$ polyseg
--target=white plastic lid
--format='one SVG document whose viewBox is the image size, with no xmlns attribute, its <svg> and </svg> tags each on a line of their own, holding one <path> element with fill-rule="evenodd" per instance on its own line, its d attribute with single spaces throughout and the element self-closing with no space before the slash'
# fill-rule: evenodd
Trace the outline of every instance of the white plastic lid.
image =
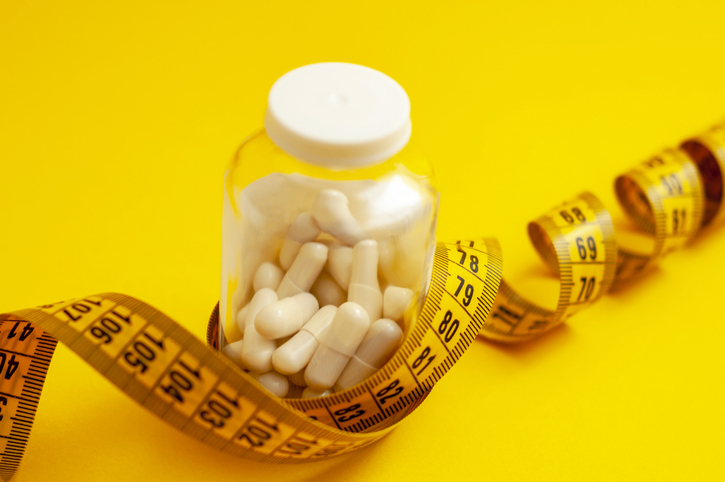
<svg viewBox="0 0 725 482">
<path fill-rule="evenodd" d="M 404 89 L 393 79 L 376 70 L 355 64 L 330 62 L 307 65 L 293 70 L 285 74 L 276 81 L 270 90 L 265 118 L 265 129 L 271 140 L 286 153 L 300 160 L 323 167 L 342 168 L 374 165 L 393 156 L 407 144 L 411 134 L 410 101 Z"/>
</svg>

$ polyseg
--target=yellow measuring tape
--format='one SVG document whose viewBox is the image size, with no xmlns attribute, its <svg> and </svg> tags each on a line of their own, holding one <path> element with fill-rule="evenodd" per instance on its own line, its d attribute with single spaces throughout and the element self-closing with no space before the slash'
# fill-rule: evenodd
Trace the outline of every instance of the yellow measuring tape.
<svg viewBox="0 0 725 482">
<path fill-rule="evenodd" d="M 26 443 L 56 339 L 60 340 L 136 401 L 182 431 L 224 451 L 260 461 L 285 462 L 321 459 L 355 450 L 385 436 L 395 424 L 414 409 L 471 344 L 482 327 L 496 295 L 502 269 L 500 248 L 495 240 L 475 240 L 464 248 L 475 265 L 469 270 L 456 263 L 457 253 L 455 245 L 439 243 L 436 248 L 431 286 L 417 321 L 392 359 L 374 375 L 356 387 L 320 399 L 282 400 L 270 394 L 218 351 L 207 346 L 180 325 L 147 304 L 123 294 L 101 294 L 23 310 L 2 317 L 0 329 L 0 364 L 4 355 L 8 363 L 0 369 L 0 395 L 0 438 L 5 444 L 1 449 L 0 475 L 8 477 L 16 470 Z M 218 333 L 218 317 L 213 317 L 208 333 Z M 465 289 L 457 289 L 457 279 L 463 275 L 467 281 Z"/>
<path fill-rule="evenodd" d="M 606 293 L 613 284 L 628 280 L 664 254 L 688 241 L 701 227 L 723 217 L 721 209 L 725 160 L 725 128 L 719 127 L 683 144 L 680 149 L 669 149 L 616 179 L 616 191 L 625 211 L 650 240 L 650 250 L 640 251 L 616 246 L 610 214 L 595 196 L 586 192 L 548 212 L 528 226 L 529 236 L 542 258 L 560 277 L 559 299 L 555 310 L 545 309 L 521 297 L 502 278 L 501 250 L 495 239 L 460 240 L 436 245 L 430 288 L 419 315 L 396 354 L 376 374 L 353 388 L 325 397 L 313 399 L 278 399 L 218 352 L 218 309 L 213 312 L 207 328 L 207 345 L 152 306 L 123 294 L 102 294 L 50 304 L 0 315 L 0 476 L 7 481 L 18 468 L 27 443 L 54 348 L 60 340 L 133 399 L 176 428 L 220 450 L 258 461 L 281 462 L 313 461 L 350 452 L 381 439 L 424 400 L 433 387 L 479 335 L 498 341 L 513 342 L 530 339 L 556 326 Z"/>
<path fill-rule="evenodd" d="M 538 335 L 554 327 L 573 314 L 595 301 L 603 294 L 607 292 L 613 281 L 616 265 L 616 249 L 611 218 L 597 198 L 588 193 L 583 193 L 573 200 L 555 208 L 528 225 L 528 231 L 533 244 L 547 265 L 560 275 L 560 293 L 556 309 L 552 311 L 533 304 L 516 293 L 504 280 L 489 319 L 485 324 L 481 335 L 494 340 L 506 342 L 522 341 Z"/>
</svg>

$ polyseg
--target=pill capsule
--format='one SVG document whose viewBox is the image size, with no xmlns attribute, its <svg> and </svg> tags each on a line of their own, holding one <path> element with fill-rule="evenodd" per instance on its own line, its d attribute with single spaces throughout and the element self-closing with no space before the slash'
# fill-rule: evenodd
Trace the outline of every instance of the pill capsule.
<svg viewBox="0 0 725 482">
<path fill-rule="evenodd" d="M 229 286 L 225 286 L 223 291 L 227 292 L 226 300 L 230 302 L 228 308 L 232 309 L 230 313 L 223 310 L 220 303 L 220 316 L 222 311 L 225 311 L 224 316 L 224 334 L 227 342 L 237 341 L 243 337 L 244 323 L 244 319 L 241 317 L 241 323 L 237 324 L 240 320 L 239 311 L 243 310 L 247 303 L 246 296 L 238 285 L 235 289 L 231 290 Z M 231 291 L 231 300 L 229 295 L 228 291 Z"/>
<path fill-rule="evenodd" d="M 266 373 L 272 369 L 272 356 L 277 346 L 274 340 L 269 340 L 258 333 L 254 325 L 250 325 L 245 330 L 245 335 L 242 356 L 242 360 L 245 366 L 249 369 L 259 373 Z"/>
<path fill-rule="evenodd" d="M 348 290 L 351 276 L 353 253 L 353 248 L 336 243 L 329 247 L 328 258 L 326 266 L 327 270 L 344 291 Z"/>
<path fill-rule="evenodd" d="M 320 344 L 320 340 L 324 332 L 331 323 L 337 311 L 335 306 L 329 305 L 323 307 L 316 313 L 312 317 L 289 341 L 276 349 L 273 355 L 272 360 L 274 368 L 279 372 L 285 374 L 294 374 L 304 369 L 316 351 Z M 298 386 L 307 386 L 306 382 L 302 381 L 303 384 Z"/>
<path fill-rule="evenodd" d="M 361 205 L 360 211 L 356 213 L 356 217 L 365 231 L 373 238 L 379 239 L 388 236 L 399 237 L 415 229 L 417 224 L 423 224 L 431 206 L 428 201 L 428 193 L 421 192 L 420 186 L 414 181 L 405 176 L 394 173 L 378 179 L 375 186 L 359 194 Z"/>
<path fill-rule="evenodd" d="M 350 211 L 348 205 L 348 200 L 344 193 L 340 191 L 332 189 L 325 189 L 320 191 L 313 202 L 310 213 L 322 231 L 330 234 L 340 241 L 351 246 L 368 237 Z"/>
<path fill-rule="evenodd" d="M 380 288 L 377 276 L 378 257 L 377 244 L 376 240 L 367 240 L 357 243 L 353 249 L 353 255 L 351 276 L 348 292 L 348 301 L 356 303 L 363 307 L 367 312 L 371 320 L 376 320 L 382 317 L 383 298 Z"/>
<path fill-rule="evenodd" d="M 245 305 L 242 309 L 238 311 L 236 316 L 226 325 L 226 329 L 224 331 L 224 336 L 227 343 L 232 343 L 243 339 L 244 333 L 244 322 L 248 309 L 248 305 Z"/>
<path fill-rule="evenodd" d="M 381 367 L 394 352 L 402 337 L 402 330 L 396 322 L 390 319 L 383 318 L 374 322 L 360 345 L 335 384 L 335 391 L 347 389 L 366 379 Z"/>
<path fill-rule="evenodd" d="M 242 358 L 243 340 L 239 340 L 231 343 L 226 344 L 222 351 L 223 354 L 241 368 L 244 369 L 246 368 L 243 363 Z"/>
<path fill-rule="evenodd" d="M 251 372 L 248 374 L 256 380 L 269 391 L 280 398 L 286 396 L 289 390 L 289 383 L 286 377 L 274 371 L 270 371 L 262 374 Z"/>
<path fill-rule="evenodd" d="M 347 301 L 347 292 L 343 290 L 331 275 L 325 271 L 322 271 L 311 288 L 310 293 L 316 297 L 319 302 L 320 306 L 333 305 L 338 306 Z"/>
<path fill-rule="evenodd" d="M 333 392 L 329 389 L 322 391 L 315 391 L 311 389 L 308 387 L 309 388 L 305 388 L 302 394 L 301 398 L 317 398 L 329 395 Z"/>
<path fill-rule="evenodd" d="M 277 339 L 291 335 L 295 333 L 318 311 L 319 307 L 317 299 L 311 293 L 301 293 L 296 295 L 283 299 L 268 305 L 261 309 L 255 318 L 254 323 L 258 333 L 271 340 Z"/>
<path fill-rule="evenodd" d="M 387 284 L 404 287 L 417 287 L 423 275 L 421 259 L 427 259 L 428 255 L 424 246 L 416 242 L 409 242 L 412 240 L 403 240 L 396 238 L 388 238 L 380 241 L 378 245 L 379 261 L 379 268 L 381 277 Z"/>
<path fill-rule="evenodd" d="M 358 304 L 351 302 L 346 302 L 339 307 L 330 325 L 321 337 L 320 344 L 309 363 L 305 371 L 305 381 L 310 388 L 316 391 L 323 391 L 333 386 L 363 339 L 370 325 L 369 317 L 366 311 Z"/>
<path fill-rule="evenodd" d="M 305 212 L 298 215 L 291 225 L 283 242 L 279 256 L 280 265 L 285 271 L 288 270 L 297 256 L 299 251 L 303 244 L 314 240 L 319 235 L 321 231 L 317 224 L 310 214 Z"/>
<path fill-rule="evenodd" d="M 385 283 L 392 284 L 394 283 L 395 275 L 395 248 L 393 238 L 387 238 L 378 241 L 378 266 L 381 278 Z"/>
<path fill-rule="evenodd" d="M 244 319 L 244 324 L 243 328 L 245 331 L 247 326 L 254 324 L 254 320 L 261 309 L 279 300 L 278 299 L 276 292 L 268 288 L 263 288 L 256 292 L 247 306 L 247 310 Z"/>
<path fill-rule="evenodd" d="M 245 319 L 244 338 L 245 342 L 243 346 L 242 355 L 243 363 L 250 369 L 262 373 L 270 371 L 272 366 L 271 361 L 272 354 L 276 348 L 275 341 L 267 339 L 257 332 L 254 321 L 257 315 L 264 307 L 278 301 L 277 296 L 275 292 L 268 288 L 261 288 L 253 297 L 248 306 L 249 307 Z"/>
<path fill-rule="evenodd" d="M 328 249 L 324 244 L 313 242 L 308 242 L 303 245 L 294 261 L 282 280 L 276 292 L 279 299 L 289 297 L 301 293 L 309 291 L 324 266 L 326 262 Z"/>
<path fill-rule="evenodd" d="M 273 263 L 269 262 L 263 262 L 257 270 L 253 279 L 253 288 L 255 292 L 263 288 L 268 288 L 274 290 L 276 290 L 284 276 L 284 271 L 279 267 Z"/>
<path fill-rule="evenodd" d="M 394 286 L 387 286 L 384 292 L 383 309 L 383 314 L 384 318 L 393 319 L 391 320 L 397 321 L 401 320 L 405 311 L 411 303 L 413 296 L 413 291 L 407 288 L 403 288 Z"/>
<path fill-rule="evenodd" d="M 306 387 L 306 383 L 304 379 L 304 369 L 301 370 L 288 376 L 287 377 L 291 384 L 298 387 Z M 274 363 L 274 356 L 273 361 Z M 275 368 L 276 370 L 276 365 Z"/>
</svg>

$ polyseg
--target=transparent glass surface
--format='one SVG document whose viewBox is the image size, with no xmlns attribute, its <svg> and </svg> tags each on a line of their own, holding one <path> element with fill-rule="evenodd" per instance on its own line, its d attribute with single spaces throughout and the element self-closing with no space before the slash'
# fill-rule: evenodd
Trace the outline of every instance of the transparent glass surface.
<svg viewBox="0 0 725 482">
<path fill-rule="evenodd" d="M 279 262 L 279 252 L 291 224 L 299 214 L 309 211 L 318 193 L 324 189 L 336 189 L 346 195 L 350 212 L 359 223 L 369 239 L 377 240 L 379 253 L 378 274 L 381 290 L 390 285 L 408 288 L 414 291 L 413 301 L 403 320 L 405 333 L 416 316 L 428 286 L 435 243 L 435 231 L 438 202 L 438 194 L 431 165 L 417 154 L 412 143 L 393 157 L 374 166 L 351 169 L 334 169 L 319 167 L 295 159 L 278 148 L 262 129 L 246 139 L 236 153 L 224 176 L 220 321 L 221 347 L 239 339 L 239 331 L 234 329 L 237 314 L 253 297 L 253 277 L 262 262 Z M 332 242 L 336 239 L 324 231 L 317 239 Z"/>
</svg>

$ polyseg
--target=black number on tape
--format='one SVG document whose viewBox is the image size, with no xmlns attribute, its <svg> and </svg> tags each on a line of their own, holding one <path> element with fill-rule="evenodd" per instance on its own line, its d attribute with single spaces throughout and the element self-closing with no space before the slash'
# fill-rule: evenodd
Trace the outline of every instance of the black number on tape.
<svg viewBox="0 0 725 482">
<path fill-rule="evenodd" d="M 466 284 L 465 279 L 460 276 L 456 276 L 460 283 L 453 296 L 458 296 L 464 286 L 465 286 L 464 295 L 462 301 L 465 307 L 469 306 L 472 300 L 474 292 L 474 287 L 470 284 Z"/>
<path fill-rule="evenodd" d="M 471 254 L 470 258 L 469 269 L 474 273 L 478 273 L 479 269 L 479 260 L 477 256 Z M 460 257 L 459 264 L 464 267 L 466 261 L 467 253 L 458 246 L 457 251 L 462 254 L 461 259 Z"/>
<path fill-rule="evenodd" d="M 337 422 L 347 422 L 362 415 L 366 412 L 360 409 L 361 405 L 359 404 L 355 404 L 345 408 L 335 411 L 334 414 L 337 418 Z M 349 413 L 355 411 L 355 413 L 351 414 Z"/>
<path fill-rule="evenodd" d="M 399 380 L 397 379 L 390 384 L 386 387 L 379 391 L 376 395 L 379 399 L 379 402 L 381 405 L 386 403 L 388 399 L 398 396 L 403 391 L 403 387 L 399 386 Z"/>
<path fill-rule="evenodd" d="M 466 259 L 467 253 L 458 246 L 457 251 L 463 254 L 459 262 L 460 266 L 464 264 Z"/>
<path fill-rule="evenodd" d="M 681 183 L 679 178 L 676 173 L 673 173 L 668 176 L 661 176 L 660 179 L 661 183 L 665 188 L 668 192 L 669 195 L 683 195 L 683 187 Z"/>
<path fill-rule="evenodd" d="M 131 350 L 127 351 L 124 355 L 124 360 L 133 367 L 140 367 L 142 374 L 149 368 L 147 362 L 153 361 L 156 357 L 155 351 L 143 340 L 139 340 L 134 343 Z M 163 350 L 164 348 L 163 341 L 156 340 L 146 332 L 144 335 L 152 344 L 157 346 Z"/>
<path fill-rule="evenodd" d="M 643 162 L 644 166 L 648 168 L 654 168 L 661 165 L 664 165 L 664 161 L 660 158 L 659 157 L 655 157 L 651 159 Z"/>
<path fill-rule="evenodd" d="M 8 380 L 12 377 L 18 368 L 20 364 L 16 361 L 14 353 L 10 358 L 7 363 L 7 371 L 5 374 L 4 378 Z M 6 354 L 0 351 L 0 374 L 4 370 L 6 361 Z"/>
<path fill-rule="evenodd" d="M 246 440 L 254 447 L 260 447 L 264 445 L 264 441 L 268 440 L 273 436 L 269 431 L 279 432 L 278 426 L 267 422 L 258 417 L 245 429 L 245 431 L 237 438 L 240 440 Z"/>
<path fill-rule="evenodd" d="M 452 340 L 456 333 L 459 327 L 459 320 L 455 319 L 452 319 L 453 316 L 451 311 L 449 309 L 445 314 L 443 319 L 440 324 L 438 330 L 439 334 L 443 335 L 445 333 L 444 339 L 447 344 Z"/>
<path fill-rule="evenodd" d="M 216 400 L 209 400 L 206 404 L 206 409 L 201 411 L 199 415 L 203 420 L 209 423 L 214 427 L 221 428 L 225 426 L 225 419 L 232 417 L 232 411 L 224 404 Z M 217 395 L 224 397 L 221 393 L 217 392 Z M 236 401 L 233 401 L 237 406 Z"/>
<path fill-rule="evenodd" d="M 591 260 L 595 260 L 597 256 L 596 241 L 592 236 L 588 236 L 586 242 L 586 246 L 584 243 L 584 239 L 580 237 L 576 237 L 576 244 L 579 256 L 580 256 L 581 260 L 585 260 L 587 257 L 587 246 L 589 250 L 589 256 Z"/>
<path fill-rule="evenodd" d="M 175 368 L 169 374 L 170 383 L 166 385 L 161 385 L 160 388 L 169 395 L 181 403 L 185 401 L 182 392 L 187 392 L 192 390 L 194 386 L 192 380 Z M 184 368 L 189 373 L 199 380 L 201 380 L 200 372 L 189 367 L 184 361 L 179 361 L 178 364 Z"/>
<path fill-rule="evenodd" d="M 575 207 L 571 209 L 571 213 L 566 210 L 560 211 L 560 215 L 567 223 L 571 224 L 575 223 L 575 218 L 581 222 L 585 222 L 586 218 L 580 209 Z"/>
<path fill-rule="evenodd" d="M 673 234 L 683 233 L 681 232 L 684 231 L 684 227 L 686 218 L 686 209 L 674 209 L 672 213 L 673 228 L 672 230 Z"/>
<path fill-rule="evenodd" d="M 19 341 L 25 341 L 30 334 L 34 331 L 34 327 L 30 323 L 26 323 L 21 332 L 19 337 Z M 16 322 L 11 330 L 8 334 L 8 339 L 14 338 L 17 334 L 17 329 L 19 326 L 20 322 Z"/>
<path fill-rule="evenodd" d="M 473 273 L 478 273 L 479 269 L 479 261 L 477 257 L 478 256 L 472 255 L 470 258 L 470 268 Z"/>
<path fill-rule="evenodd" d="M 418 368 L 426 359 L 430 353 L 431 349 L 429 346 L 426 346 L 419 356 L 414 361 L 412 367 L 414 369 Z M 432 362 L 436 357 L 436 355 L 433 355 L 428 358 L 426 363 L 422 367 L 415 375 L 420 376 L 423 372 Z"/>
<path fill-rule="evenodd" d="M 504 306 L 500 305 L 497 311 L 493 313 L 492 317 L 497 318 L 509 325 L 513 327 L 517 325 L 520 320 L 522 315 L 516 313 L 509 309 Z"/>
<path fill-rule="evenodd" d="M 81 314 L 80 316 L 75 315 L 67 308 L 62 311 L 69 319 L 69 321 L 75 322 L 81 319 L 83 314 L 89 313 L 92 309 L 91 307 L 81 302 L 72 304 L 70 308 Z M 83 302 L 89 303 L 100 307 L 102 303 L 88 299 L 84 299 Z"/>
<path fill-rule="evenodd" d="M 596 280 L 594 276 L 589 278 L 585 277 L 581 277 L 580 280 L 582 284 L 581 290 L 577 299 L 577 301 L 581 301 L 583 296 L 583 300 L 588 300 L 593 292 L 595 285 Z"/>
</svg>

